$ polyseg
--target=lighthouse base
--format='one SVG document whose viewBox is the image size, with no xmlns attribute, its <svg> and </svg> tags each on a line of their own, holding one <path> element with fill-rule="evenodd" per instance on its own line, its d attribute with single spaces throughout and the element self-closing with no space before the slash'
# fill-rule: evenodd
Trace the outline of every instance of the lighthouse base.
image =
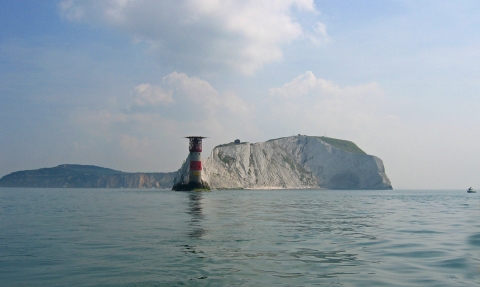
<svg viewBox="0 0 480 287">
<path fill-rule="evenodd" d="M 184 183 L 177 184 L 173 186 L 172 190 L 177 191 L 194 191 L 198 192 L 211 191 L 210 187 L 204 182 L 198 183 L 200 182 L 189 182 L 191 183 L 183 184 Z"/>
</svg>

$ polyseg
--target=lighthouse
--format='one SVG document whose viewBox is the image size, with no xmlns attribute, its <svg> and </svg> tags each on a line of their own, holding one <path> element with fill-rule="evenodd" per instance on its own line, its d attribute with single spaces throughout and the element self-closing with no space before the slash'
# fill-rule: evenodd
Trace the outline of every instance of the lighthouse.
<svg viewBox="0 0 480 287">
<path fill-rule="evenodd" d="M 189 152 L 190 152 L 189 156 L 190 160 L 189 167 L 189 186 L 194 187 L 203 187 L 201 175 L 202 173 L 202 163 L 201 159 L 202 145 L 202 139 L 207 137 L 197 136 L 188 136 L 189 142 Z"/>
<path fill-rule="evenodd" d="M 202 180 L 202 161 L 201 157 L 202 147 L 202 139 L 207 138 L 202 136 L 188 136 L 189 142 L 189 163 L 185 162 L 181 169 L 177 174 L 174 180 L 174 185 L 172 190 L 181 191 L 209 191 L 210 189 L 207 183 Z M 188 168 L 188 184 L 183 180 L 187 173 Z"/>
</svg>

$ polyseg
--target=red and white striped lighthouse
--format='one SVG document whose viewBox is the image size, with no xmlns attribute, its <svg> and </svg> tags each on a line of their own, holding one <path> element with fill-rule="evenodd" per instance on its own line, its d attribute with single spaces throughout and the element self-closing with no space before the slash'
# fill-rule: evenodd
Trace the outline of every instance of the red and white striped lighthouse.
<svg viewBox="0 0 480 287">
<path fill-rule="evenodd" d="M 201 176 L 202 170 L 201 151 L 202 153 L 202 139 L 207 137 L 197 136 L 188 136 L 189 141 L 190 161 L 189 184 L 198 185 L 202 184 Z"/>
</svg>

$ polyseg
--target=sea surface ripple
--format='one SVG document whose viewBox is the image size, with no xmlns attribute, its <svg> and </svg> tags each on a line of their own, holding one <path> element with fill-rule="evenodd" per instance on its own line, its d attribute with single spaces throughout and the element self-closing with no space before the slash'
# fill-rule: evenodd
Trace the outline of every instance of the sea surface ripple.
<svg viewBox="0 0 480 287">
<path fill-rule="evenodd" d="M 198 193 L 137 189 L 44 189 L 0 188 L 0 286 L 479 286 L 480 282 L 480 203 L 478 195 L 457 190 L 340 191 L 326 190 L 233 190 Z"/>
</svg>

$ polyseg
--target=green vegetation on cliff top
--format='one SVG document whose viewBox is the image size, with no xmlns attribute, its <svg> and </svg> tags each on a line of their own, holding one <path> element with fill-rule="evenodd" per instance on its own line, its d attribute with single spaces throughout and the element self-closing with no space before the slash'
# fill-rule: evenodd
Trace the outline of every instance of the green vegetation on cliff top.
<svg viewBox="0 0 480 287">
<path fill-rule="evenodd" d="M 354 143 L 350 141 L 337 139 L 321 136 L 304 136 L 306 137 L 317 138 L 335 147 L 345 151 L 354 153 L 363 154 L 367 154 L 362 150 Z M 273 139 L 266 141 L 269 142 L 285 138 L 289 138 L 287 137 L 283 137 L 281 138 Z"/>
<path fill-rule="evenodd" d="M 354 143 L 350 141 L 332 138 L 327 137 L 323 136 L 305 136 L 308 137 L 317 138 L 335 147 L 345 151 L 354 153 L 363 154 L 367 154 L 362 150 Z M 216 146 L 215 148 L 225 147 L 227 146 L 240 145 L 233 142 L 222 144 Z M 269 142 L 281 139 L 287 138 L 289 137 L 280 137 L 282 138 L 273 139 L 266 141 Z M 244 144 L 247 142 L 242 142 L 239 144 Z"/>
<path fill-rule="evenodd" d="M 41 171 L 39 170 L 62 172 L 62 171 L 66 173 L 71 172 L 73 172 L 78 173 L 78 172 L 95 174 L 102 175 L 122 174 L 124 172 L 107 168 L 90 165 L 68 164 L 64 164 L 56 167 L 50 168 L 43 168 L 38 170 Z"/>
<path fill-rule="evenodd" d="M 53 176 L 51 175 L 60 176 L 68 176 L 81 174 L 86 175 L 95 175 L 97 176 L 106 175 L 123 174 L 124 172 L 107 168 L 100 167 L 92 165 L 66 164 L 63 164 L 58 166 L 49 168 L 42 168 L 34 170 L 28 170 L 13 172 L 8 176 L 26 176 L 24 175 L 33 176 Z"/>
<path fill-rule="evenodd" d="M 316 137 L 329 144 L 333 146 L 348 152 L 363 154 L 367 154 L 362 150 L 354 143 L 350 141 L 337 139 L 322 136 L 320 137 Z"/>
</svg>

